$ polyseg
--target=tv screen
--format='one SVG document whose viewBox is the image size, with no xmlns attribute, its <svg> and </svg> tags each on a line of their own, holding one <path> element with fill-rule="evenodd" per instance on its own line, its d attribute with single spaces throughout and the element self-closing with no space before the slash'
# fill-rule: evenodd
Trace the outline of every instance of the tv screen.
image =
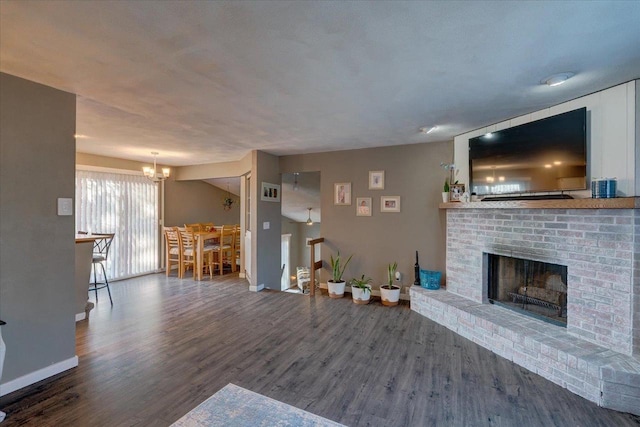
<svg viewBox="0 0 640 427">
<path fill-rule="evenodd" d="M 478 195 L 494 195 L 520 193 L 550 192 L 574 190 L 582 190 L 587 189 L 586 107 L 576 110 L 473 138 L 469 140 L 470 189 Z"/>
</svg>

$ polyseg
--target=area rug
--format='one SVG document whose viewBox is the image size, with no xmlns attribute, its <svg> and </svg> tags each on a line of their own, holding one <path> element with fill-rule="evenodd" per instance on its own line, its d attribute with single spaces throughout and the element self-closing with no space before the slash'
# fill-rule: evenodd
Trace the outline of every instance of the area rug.
<svg viewBox="0 0 640 427">
<path fill-rule="evenodd" d="M 344 426 L 321 417 L 235 385 L 230 383 L 173 424 L 172 426 L 181 427 L 212 426 L 235 426 L 239 427 L 274 426 Z"/>
</svg>

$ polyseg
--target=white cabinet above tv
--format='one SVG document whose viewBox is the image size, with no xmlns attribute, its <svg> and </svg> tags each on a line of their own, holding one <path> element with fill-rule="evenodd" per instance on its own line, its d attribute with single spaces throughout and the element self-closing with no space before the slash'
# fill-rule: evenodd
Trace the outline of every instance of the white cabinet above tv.
<svg viewBox="0 0 640 427">
<path fill-rule="evenodd" d="M 588 179 L 602 177 L 617 178 L 618 196 L 638 196 L 640 192 L 636 179 L 637 158 L 640 154 L 640 148 L 636 148 L 636 122 L 640 107 L 636 90 L 639 81 L 632 81 L 548 108 L 478 129 L 455 137 L 454 142 L 454 161 L 459 170 L 457 178 L 462 183 L 469 184 L 469 139 L 488 133 L 516 126 L 583 107 L 587 108 L 587 133 Z M 568 192 L 577 197 L 590 197 L 590 191 Z"/>
</svg>

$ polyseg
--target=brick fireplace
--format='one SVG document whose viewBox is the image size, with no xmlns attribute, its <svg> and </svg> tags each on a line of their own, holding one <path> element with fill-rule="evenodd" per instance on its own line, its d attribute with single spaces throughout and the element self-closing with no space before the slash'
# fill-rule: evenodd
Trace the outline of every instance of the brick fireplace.
<svg viewBox="0 0 640 427">
<path fill-rule="evenodd" d="M 640 214 L 632 198 L 627 203 L 616 209 L 587 208 L 591 202 L 566 201 L 567 206 L 581 208 L 554 208 L 563 202 L 555 202 L 553 208 L 545 208 L 543 201 L 524 203 L 494 202 L 443 205 L 447 210 L 447 256 L 446 289 L 431 292 L 414 286 L 411 290 L 411 306 L 413 310 L 449 328 L 500 355 L 602 406 L 640 415 Z M 488 280 L 490 266 L 488 253 L 566 267 L 566 326 L 550 323 L 489 303 Z"/>
</svg>

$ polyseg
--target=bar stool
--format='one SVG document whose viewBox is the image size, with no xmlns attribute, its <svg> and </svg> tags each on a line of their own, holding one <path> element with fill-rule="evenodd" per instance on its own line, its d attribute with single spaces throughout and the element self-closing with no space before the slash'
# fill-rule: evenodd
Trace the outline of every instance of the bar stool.
<svg viewBox="0 0 640 427">
<path fill-rule="evenodd" d="M 98 290 L 105 288 L 107 288 L 111 304 L 113 304 L 106 272 L 104 264 L 107 261 L 109 250 L 115 235 L 114 233 L 99 233 L 102 238 L 95 240 L 93 250 L 92 265 L 94 282 L 90 284 L 89 291 L 95 291 L 96 304 L 98 301 Z M 97 264 L 101 267 L 104 281 L 97 281 Z"/>
</svg>

